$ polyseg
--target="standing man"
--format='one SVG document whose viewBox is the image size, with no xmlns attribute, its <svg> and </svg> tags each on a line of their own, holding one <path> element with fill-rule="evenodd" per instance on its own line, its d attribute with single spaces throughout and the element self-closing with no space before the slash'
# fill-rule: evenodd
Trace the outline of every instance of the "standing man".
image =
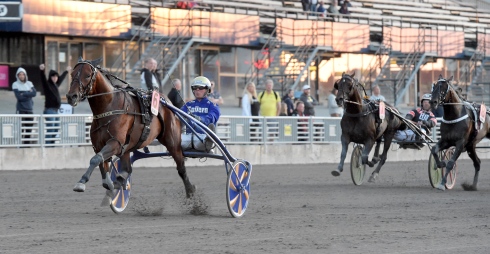
<svg viewBox="0 0 490 254">
<path fill-rule="evenodd" d="M 72 67 L 68 66 L 61 76 L 54 70 L 49 70 L 49 77 L 47 80 L 45 73 L 45 66 L 46 65 L 42 64 L 39 66 L 40 70 L 41 82 L 43 87 L 45 98 L 45 105 L 44 109 L 43 114 L 58 114 L 58 111 L 61 105 L 61 98 L 59 92 L 59 87 L 62 83 L 68 73 Z M 57 126 L 59 124 L 53 123 L 59 119 L 54 117 L 52 118 L 46 118 L 47 123 L 47 127 Z M 57 135 L 47 135 L 46 138 L 49 139 L 53 138 Z M 57 129 L 48 129 L 47 132 L 57 132 Z M 45 142 L 47 144 L 52 144 L 54 143 L 53 139 Z"/>
<path fill-rule="evenodd" d="M 315 99 L 310 95 L 311 90 L 309 85 L 304 85 L 302 89 L 303 91 L 302 96 L 301 94 L 300 99 L 304 104 L 304 108 L 305 106 L 304 112 L 306 116 L 315 116 L 315 112 L 314 107 L 317 103 Z"/>
<path fill-rule="evenodd" d="M 146 58 L 144 62 L 144 66 L 145 66 L 141 71 L 141 88 L 147 90 L 154 90 L 159 91 L 160 83 L 161 82 L 159 79 L 157 72 L 157 63 L 155 59 L 151 58 Z"/>
<path fill-rule="evenodd" d="M 19 67 L 16 73 L 16 81 L 12 85 L 12 89 L 14 93 L 17 100 L 16 107 L 16 114 L 33 114 L 33 102 L 32 98 L 36 96 L 36 90 L 33 85 L 28 79 L 27 74 L 25 68 Z M 23 123 L 26 121 L 32 121 L 31 117 L 26 118 L 21 119 L 23 127 L 27 127 L 25 132 L 30 133 L 31 131 L 30 127 L 33 125 L 30 123 Z M 29 141 L 23 141 L 23 144 L 29 144 Z M 28 139 L 30 138 L 30 135 L 26 135 L 25 138 Z"/>
<path fill-rule="evenodd" d="M 370 96 L 370 100 L 381 101 L 386 101 L 384 96 L 382 95 L 381 95 L 379 86 L 375 85 L 372 89 L 372 95 Z"/>
<path fill-rule="evenodd" d="M 331 117 L 342 117 L 343 113 L 343 108 L 340 106 L 338 106 L 335 99 L 338 92 L 338 90 L 334 88 L 328 97 L 328 106 L 329 112 Z"/>
<path fill-rule="evenodd" d="M 180 79 L 174 79 L 172 82 L 173 86 L 171 90 L 168 94 L 167 96 L 174 106 L 180 109 L 184 104 L 184 102 L 180 93 L 182 85 Z"/>
<path fill-rule="evenodd" d="M 211 81 L 211 91 L 208 95 L 208 99 L 212 102 L 220 106 L 224 104 L 224 100 L 223 99 L 218 91 L 216 91 L 215 86 L 215 82 L 213 81 Z"/>
<path fill-rule="evenodd" d="M 280 112 L 281 104 L 281 99 L 277 92 L 273 91 L 273 82 L 270 78 L 266 82 L 266 90 L 262 92 L 257 96 L 259 96 L 260 108 L 260 112 L 262 116 L 273 116 L 271 117 L 279 116 Z"/>
</svg>

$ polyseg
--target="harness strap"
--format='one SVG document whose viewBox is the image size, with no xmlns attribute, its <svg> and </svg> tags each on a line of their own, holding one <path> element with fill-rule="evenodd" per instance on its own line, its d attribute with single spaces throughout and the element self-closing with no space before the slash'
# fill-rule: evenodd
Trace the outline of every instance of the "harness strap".
<svg viewBox="0 0 490 254">
<path fill-rule="evenodd" d="M 443 118 L 440 120 L 444 123 L 449 124 L 453 124 L 459 122 L 468 118 L 470 116 L 467 114 L 463 116 L 453 120 L 447 120 Z"/>
<path fill-rule="evenodd" d="M 125 110 L 112 110 L 114 111 L 110 111 L 93 116 L 93 119 L 97 120 L 98 119 L 99 119 L 113 115 L 114 115 L 126 114 L 128 112 Z"/>
</svg>

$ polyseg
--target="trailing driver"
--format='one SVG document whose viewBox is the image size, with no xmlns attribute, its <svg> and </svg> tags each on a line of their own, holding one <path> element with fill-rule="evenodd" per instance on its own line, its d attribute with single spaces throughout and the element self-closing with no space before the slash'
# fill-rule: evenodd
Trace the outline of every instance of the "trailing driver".
<svg viewBox="0 0 490 254">
<path fill-rule="evenodd" d="M 211 131 L 215 132 L 215 127 L 220 116 L 220 108 L 215 104 L 208 100 L 207 95 L 211 90 L 211 84 L 208 78 L 200 76 L 194 79 L 191 84 L 191 89 L 195 99 L 185 103 L 181 110 L 189 114 L 209 128 Z M 200 142 L 197 144 L 191 141 L 199 139 L 192 137 L 192 131 L 188 128 L 186 128 L 186 135 L 182 136 L 190 137 L 191 145 L 195 147 L 189 147 L 191 148 L 199 150 Z M 210 152 L 213 147 L 214 143 L 207 135 L 204 140 L 205 151 Z M 206 133 L 192 121 L 188 121 L 189 123 L 196 132 L 202 134 Z M 183 143 L 187 141 L 183 138 Z"/>
<path fill-rule="evenodd" d="M 421 129 L 422 132 L 428 135 L 432 134 L 431 133 L 431 129 L 436 126 L 437 120 L 431 110 L 430 99 L 431 101 L 431 94 L 424 94 L 421 100 L 421 108 L 416 108 L 407 113 L 405 117 L 406 119 L 410 120 Z M 401 141 L 411 142 L 416 141 L 420 141 L 420 138 L 425 139 L 424 137 L 420 137 L 416 134 L 409 128 L 405 130 L 400 130 L 395 133 L 394 139 Z M 425 144 L 422 143 L 417 143 L 418 146 L 421 147 Z"/>
</svg>

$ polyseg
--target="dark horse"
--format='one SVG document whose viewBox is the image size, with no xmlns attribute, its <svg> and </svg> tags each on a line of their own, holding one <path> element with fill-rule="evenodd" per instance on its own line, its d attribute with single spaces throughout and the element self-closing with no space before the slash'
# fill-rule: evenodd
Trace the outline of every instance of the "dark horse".
<svg viewBox="0 0 490 254">
<path fill-rule="evenodd" d="M 484 122 L 480 122 L 478 117 L 480 108 L 476 105 L 474 105 L 461 99 L 457 92 L 450 84 L 453 77 L 445 80 L 440 74 L 438 82 L 433 85 L 431 105 L 435 109 L 442 105 L 444 109 L 443 118 L 440 127 L 441 137 L 437 143 L 432 149 L 431 152 L 439 168 L 446 168 L 446 171 L 442 178 L 442 182 L 436 187 L 441 190 L 445 190 L 445 184 L 449 173 L 454 167 L 456 161 L 462 152 L 467 151 L 468 156 L 472 159 L 475 170 L 473 185 L 463 184 L 464 190 L 477 190 L 478 177 L 480 169 L 481 162 L 476 153 L 475 149 L 477 144 L 485 137 L 490 138 L 489 119 L 488 113 L 484 112 L 485 117 Z M 453 156 L 447 161 L 441 161 L 437 153 L 452 146 L 456 147 Z"/>
<path fill-rule="evenodd" d="M 181 144 L 181 131 L 180 122 L 170 109 L 159 104 L 158 116 L 151 114 L 147 115 L 142 111 L 137 95 L 131 94 L 129 87 L 122 81 L 123 87 L 116 87 L 112 84 L 116 78 L 98 66 L 101 60 L 90 61 L 80 58 L 78 62 L 71 73 L 72 79 L 69 90 L 66 96 L 70 105 L 75 106 L 81 101 L 87 98 L 94 117 L 91 127 L 90 137 L 96 155 L 91 158 L 89 167 L 78 183 L 74 186 L 74 191 L 83 192 L 85 188 L 85 183 L 88 182 L 95 167 L 99 166 L 102 176 L 103 187 L 109 190 L 120 187 L 132 172 L 130 160 L 130 152 L 149 145 L 155 138 L 166 147 L 176 163 L 178 173 L 184 182 L 187 198 L 195 192 L 195 187 L 191 184 L 187 176 Z M 109 164 L 113 155 L 120 157 L 120 173 L 117 178 L 117 182 L 112 182 L 110 177 Z M 145 126 L 143 118 L 145 116 L 152 121 Z M 141 138 L 144 132 L 147 138 Z"/>
<path fill-rule="evenodd" d="M 379 111 L 375 102 L 363 98 L 365 94 L 364 87 L 354 78 L 354 74 L 350 75 L 343 73 L 341 79 L 335 83 L 334 88 L 339 91 L 336 97 L 337 104 L 344 107 L 344 113 L 341 122 L 341 127 L 342 131 L 341 140 L 342 146 L 341 159 L 337 169 L 331 172 L 333 176 L 339 176 L 343 170 L 344 161 L 346 157 L 349 143 L 354 142 L 360 144 L 364 144 L 364 148 L 362 152 L 362 165 L 368 164 L 372 168 L 377 162 L 381 161 L 370 177 L 369 182 L 375 182 L 380 170 L 387 158 L 387 153 L 393 138 L 397 130 L 406 128 L 404 122 L 386 109 L 384 120 L 378 118 Z M 372 161 L 369 161 L 368 156 L 376 141 L 375 153 Z M 383 137 L 384 139 L 384 146 L 381 158 L 379 158 L 379 149 Z"/>
</svg>

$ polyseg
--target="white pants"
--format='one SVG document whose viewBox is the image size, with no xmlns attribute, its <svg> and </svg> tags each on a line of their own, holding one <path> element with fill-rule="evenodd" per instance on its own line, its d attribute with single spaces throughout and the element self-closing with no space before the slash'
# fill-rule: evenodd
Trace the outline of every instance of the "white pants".
<svg viewBox="0 0 490 254">
<path fill-rule="evenodd" d="M 410 129 L 406 129 L 408 130 L 400 130 L 395 133 L 394 138 L 395 140 L 400 141 L 415 141 L 417 135 Z M 426 130 L 425 129 L 421 129 L 421 131 L 425 134 L 426 134 Z M 425 136 L 421 136 L 423 137 L 421 138 L 425 140 Z"/>
</svg>

